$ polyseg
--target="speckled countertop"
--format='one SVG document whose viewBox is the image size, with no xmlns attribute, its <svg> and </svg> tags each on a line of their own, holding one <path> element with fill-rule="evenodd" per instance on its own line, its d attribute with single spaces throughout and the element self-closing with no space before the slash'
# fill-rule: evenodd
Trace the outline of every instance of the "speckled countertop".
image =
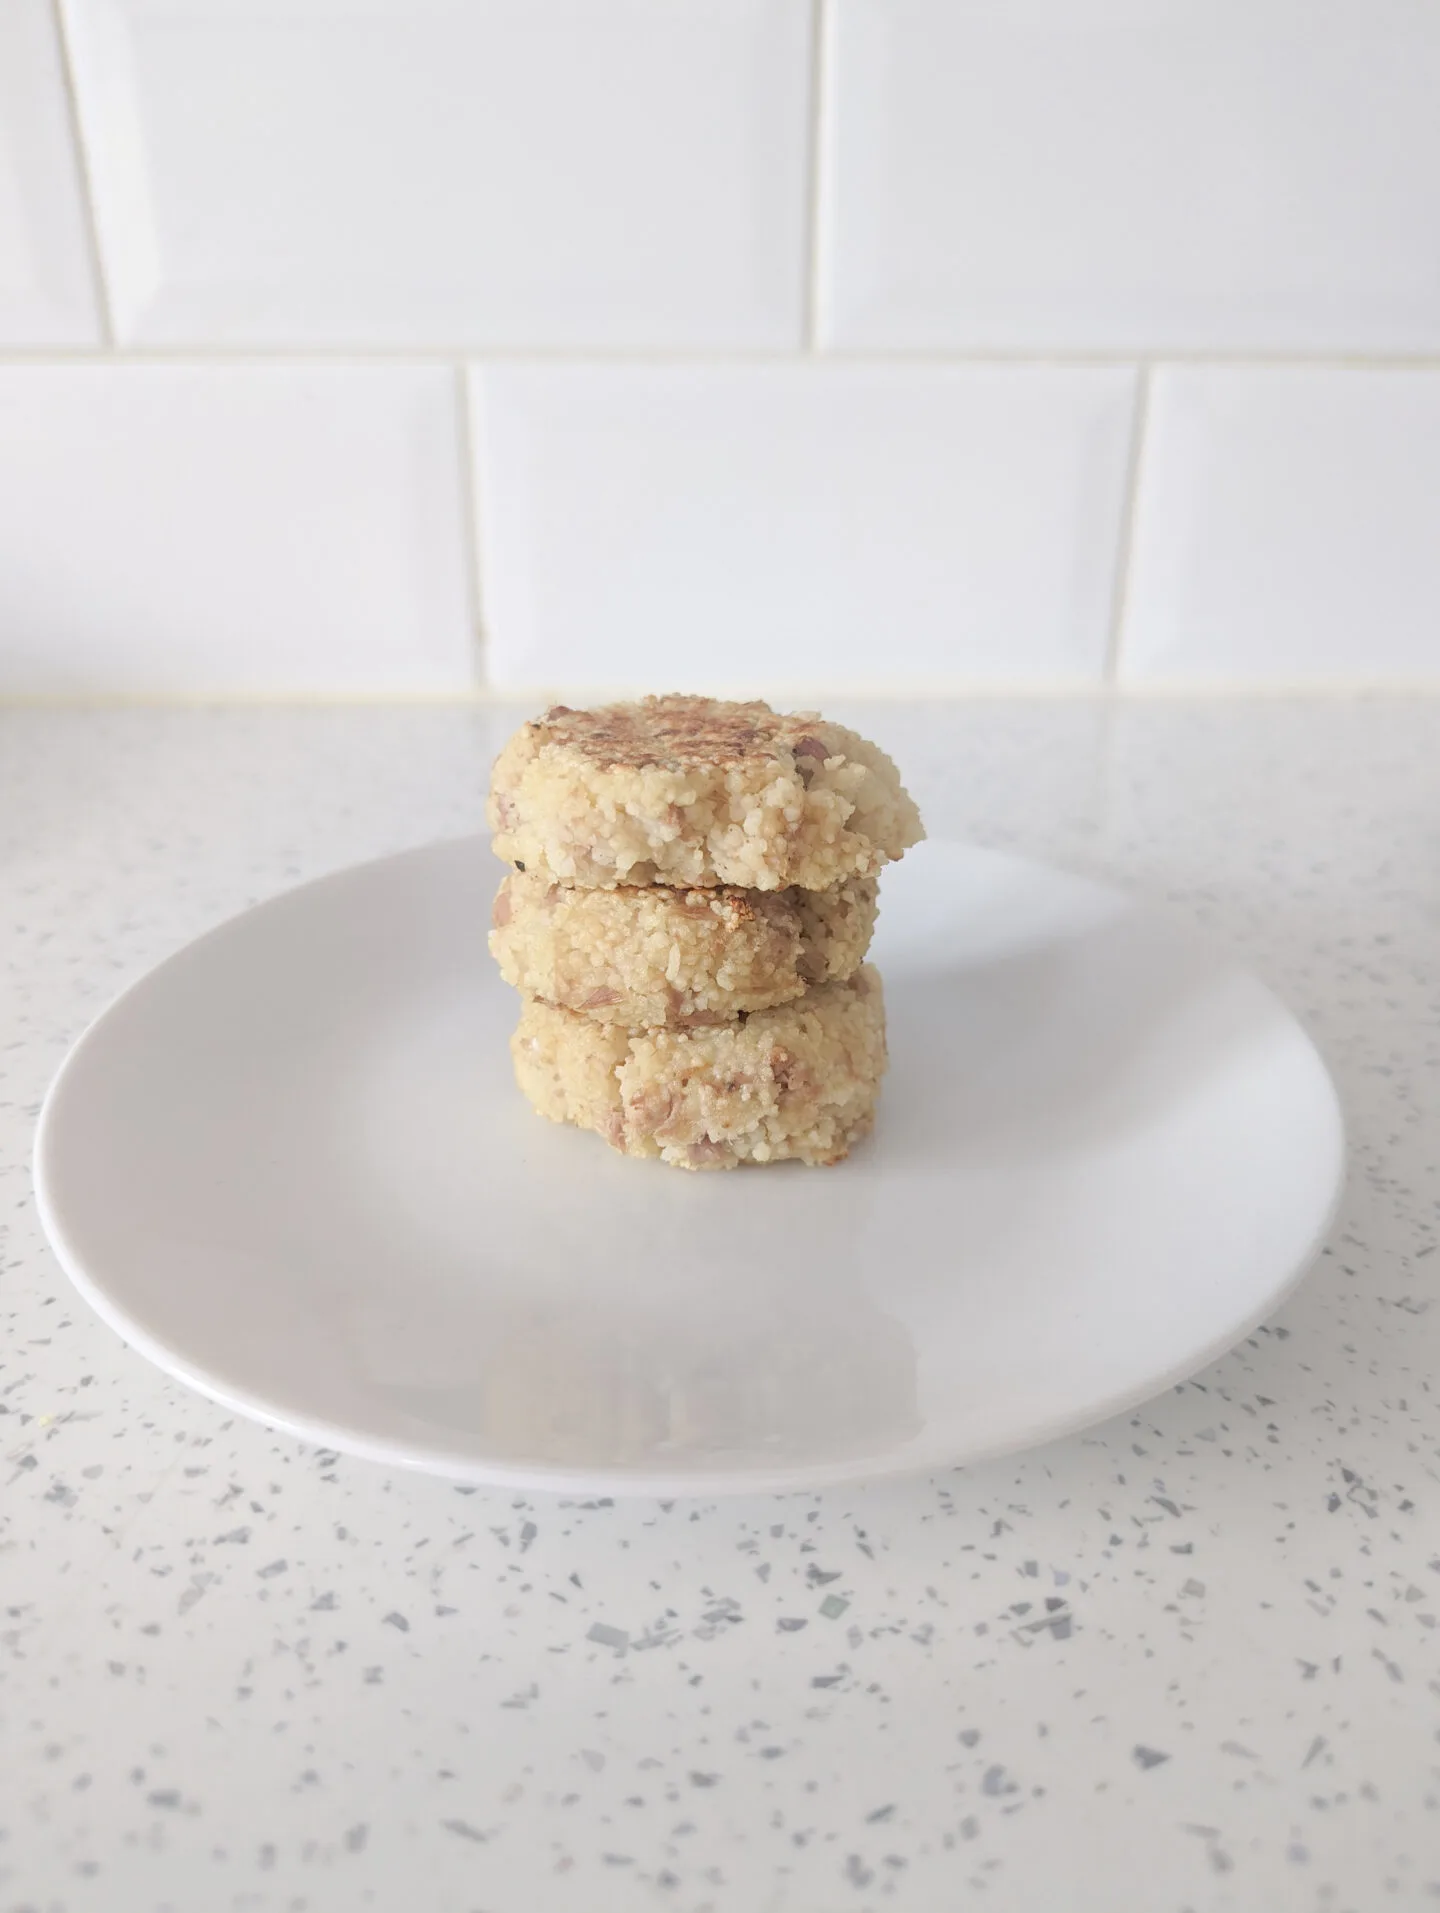
<svg viewBox="0 0 1440 1913">
<path fill-rule="evenodd" d="M 1119 878 L 1229 941 L 1302 1012 L 1338 1074 L 1352 1135 L 1352 1183 L 1329 1248 L 1284 1315 L 1231 1356 L 1137 1415 L 1013 1462 L 863 1490 L 714 1504 L 528 1502 L 338 1459 L 227 1416 L 130 1355 L 72 1294 L 40 1237 L 29 1190 L 30 1137 L 43 1090 L 72 1038 L 116 989 L 216 919 L 324 869 L 474 826 L 489 753 L 517 714 L 441 709 L 0 712 L 0 1900 L 2 1913 L 389 1913 L 631 1913 L 853 1913 L 981 1907 L 1083 1913 L 1363 1913 L 1440 1904 L 1440 1312 L 1434 1309 L 1440 1168 L 1440 702 L 1190 705 L 1052 703 L 846 710 L 898 755 L 932 827 Z"/>
</svg>

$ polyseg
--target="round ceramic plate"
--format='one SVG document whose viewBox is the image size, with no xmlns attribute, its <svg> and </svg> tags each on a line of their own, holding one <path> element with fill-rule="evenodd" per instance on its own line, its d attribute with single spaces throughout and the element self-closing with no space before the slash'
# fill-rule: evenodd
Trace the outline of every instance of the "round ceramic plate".
<svg viewBox="0 0 1440 1913">
<path fill-rule="evenodd" d="M 692 1174 L 614 1154 L 594 1136 L 552 1126 L 531 1113 L 512 1083 L 506 1046 L 517 1008 L 485 952 L 489 905 L 499 872 L 484 843 L 468 840 L 417 850 L 312 883 L 223 925 L 132 987 L 80 1040 L 50 1091 L 36 1153 L 41 1215 L 61 1263 L 96 1310 L 139 1352 L 223 1405 L 321 1444 L 470 1481 L 591 1493 L 706 1493 L 785 1489 L 971 1461 L 1048 1440 L 1126 1409 L 1200 1368 L 1272 1312 L 1316 1251 L 1342 1177 L 1342 1127 L 1330 1078 L 1300 1026 L 1257 981 L 1123 896 L 1047 868 L 954 845 L 927 844 L 886 874 L 875 958 L 885 975 L 892 1059 L 875 1136 L 841 1166 Z"/>
</svg>

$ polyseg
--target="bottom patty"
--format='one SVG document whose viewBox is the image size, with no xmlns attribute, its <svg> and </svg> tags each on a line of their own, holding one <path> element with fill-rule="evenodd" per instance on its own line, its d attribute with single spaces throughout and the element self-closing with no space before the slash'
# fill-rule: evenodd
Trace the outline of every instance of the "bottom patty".
<svg viewBox="0 0 1440 1913">
<path fill-rule="evenodd" d="M 838 1162 L 871 1126 L 878 1087 L 886 1062 L 884 1009 L 879 974 L 866 964 L 847 979 L 818 986 L 797 1000 L 721 1026 L 692 1030 L 628 1031 L 537 1000 L 527 1000 L 511 1047 L 518 1084 L 538 1112 L 552 1120 L 594 1130 L 619 1151 L 695 1170 L 795 1159 L 818 1165 Z"/>
</svg>

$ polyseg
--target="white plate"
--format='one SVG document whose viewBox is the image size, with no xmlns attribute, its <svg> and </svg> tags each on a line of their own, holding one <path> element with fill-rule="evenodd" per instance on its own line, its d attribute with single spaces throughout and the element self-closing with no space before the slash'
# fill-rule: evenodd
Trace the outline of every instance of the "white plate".
<svg viewBox="0 0 1440 1913">
<path fill-rule="evenodd" d="M 130 989 L 79 1041 L 50 1092 L 36 1149 L 40 1210 L 59 1259 L 95 1309 L 141 1354 L 226 1406 L 324 1445 L 477 1482 L 583 1492 L 707 1493 L 790 1488 L 970 1461 L 1047 1440 L 1133 1406 L 1218 1356 L 1275 1308 L 1315 1252 L 1343 1176 L 1342 1126 L 1328 1073 L 1297 1023 L 1258 982 L 1119 894 L 1029 863 L 951 845 L 928 844 L 886 875 L 875 955 L 886 977 L 892 1057 L 876 1136 L 842 1166 L 692 1175 L 614 1155 L 595 1137 L 542 1123 L 513 1088 L 505 1043 L 517 1009 L 484 950 L 496 866 L 482 842 L 469 840 L 410 852 L 308 885 L 220 927 Z"/>
</svg>

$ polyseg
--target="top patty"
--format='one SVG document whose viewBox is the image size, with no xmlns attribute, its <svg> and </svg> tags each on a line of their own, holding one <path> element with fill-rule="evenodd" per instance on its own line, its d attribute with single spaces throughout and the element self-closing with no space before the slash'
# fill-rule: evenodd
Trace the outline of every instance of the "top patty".
<svg viewBox="0 0 1440 1913">
<path fill-rule="evenodd" d="M 847 729 L 810 713 L 780 715 L 760 701 L 737 703 L 674 694 L 580 712 L 560 705 L 515 733 L 495 764 L 488 813 L 500 857 L 552 880 L 590 888 L 653 883 L 820 889 L 851 876 L 871 875 L 924 835 L 917 811 L 885 753 Z"/>
</svg>

